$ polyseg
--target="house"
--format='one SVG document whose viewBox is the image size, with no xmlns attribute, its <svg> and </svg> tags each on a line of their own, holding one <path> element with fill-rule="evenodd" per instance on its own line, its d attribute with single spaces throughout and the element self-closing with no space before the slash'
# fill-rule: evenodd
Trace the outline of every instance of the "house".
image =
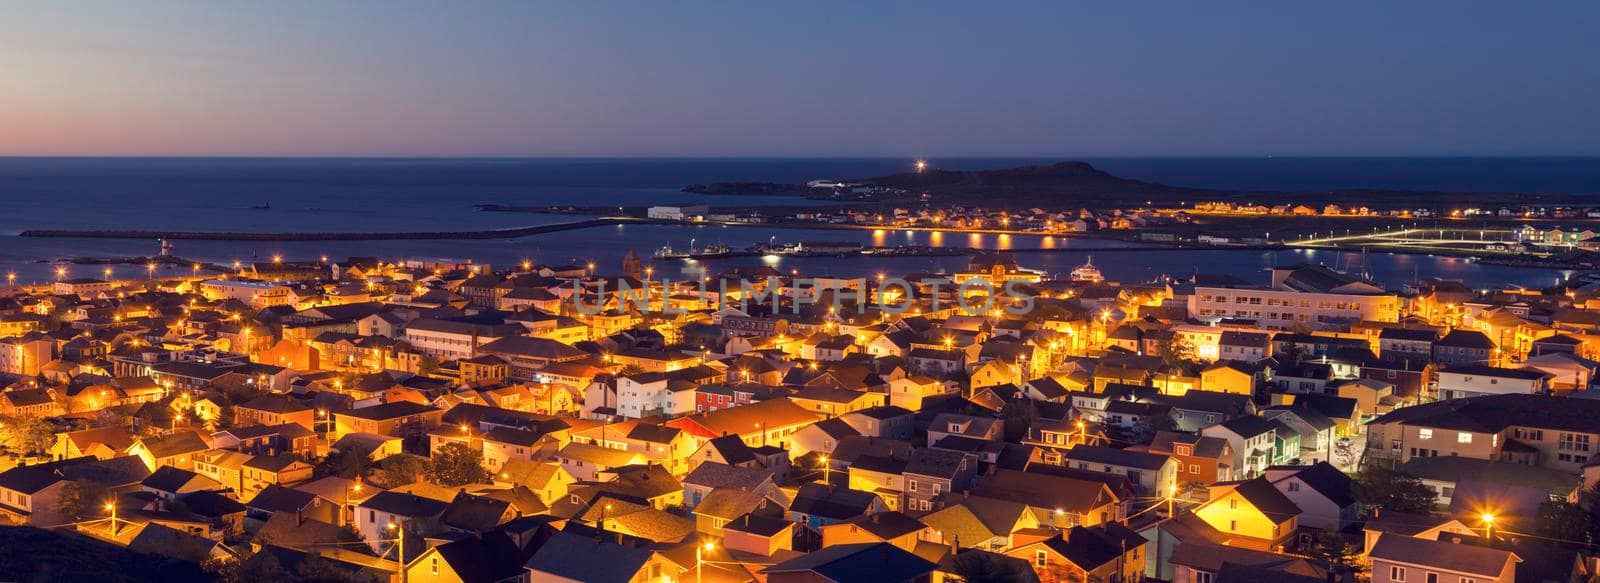
<svg viewBox="0 0 1600 583">
<path fill-rule="evenodd" d="M 1277 489 L 1303 511 L 1298 524 L 1303 527 L 1327 530 L 1342 530 L 1360 519 L 1361 507 L 1354 495 L 1354 480 L 1325 461 L 1308 466 L 1274 466 L 1267 469 L 1264 476 Z"/>
<path fill-rule="evenodd" d="M 941 413 L 934 417 L 928 429 L 927 444 L 930 446 L 948 437 L 955 436 L 984 441 L 999 441 L 1003 434 L 1003 421 L 992 418 L 950 413 Z"/>
<path fill-rule="evenodd" d="M 1283 363 L 1273 371 L 1272 385 L 1278 392 L 1305 394 L 1325 394 L 1335 378 L 1333 367 L 1325 363 L 1306 361 L 1295 363 Z"/>
<path fill-rule="evenodd" d="M 768 583 L 850 583 L 864 581 L 895 583 L 939 580 L 939 568 L 937 564 L 888 543 L 845 544 L 825 548 L 760 569 Z"/>
<path fill-rule="evenodd" d="M 447 503 L 413 494 L 384 490 L 357 505 L 355 528 L 360 537 L 376 552 L 388 545 L 384 542 L 393 536 L 390 525 L 395 524 L 408 529 L 412 532 L 428 532 L 437 526 L 439 519 L 448 507 Z"/>
<path fill-rule="evenodd" d="M 1225 330 L 1220 335 L 1218 343 L 1218 359 L 1253 363 L 1271 356 L 1271 335 L 1261 332 L 1250 332 L 1235 330 Z"/>
<path fill-rule="evenodd" d="M 902 472 L 905 485 L 906 508 L 911 511 L 932 511 L 934 500 L 944 493 L 966 491 L 977 471 L 978 457 L 970 453 L 933 448 L 912 450 Z"/>
<path fill-rule="evenodd" d="M 1482 583 L 1515 583 L 1517 564 L 1521 560 L 1514 552 L 1445 540 L 1431 540 L 1394 534 L 1381 534 L 1368 556 L 1371 562 L 1371 579 L 1373 583 L 1412 583 L 1428 581 L 1470 581 Z"/>
<path fill-rule="evenodd" d="M 822 548 L 848 544 L 885 542 L 906 551 L 913 551 L 919 542 L 931 533 L 927 525 L 913 517 L 892 510 L 858 516 L 845 521 L 823 526 L 820 530 Z"/>
<path fill-rule="evenodd" d="M 67 481 L 56 473 L 52 464 L 69 463 L 78 463 L 79 459 L 34 466 L 18 466 L 0 473 L 0 517 L 4 517 L 8 524 L 21 524 L 44 527 L 65 523 L 71 519 L 60 512 L 58 505 Z"/>
<path fill-rule="evenodd" d="M 920 520 L 939 535 L 936 540 L 945 541 L 953 546 L 995 551 L 1001 551 L 1010 548 L 1013 534 L 1023 530 L 1040 528 L 1041 523 L 1024 503 L 979 496 L 963 495 L 959 497 L 953 497 L 934 512 L 921 516 Z"/>
<path fill-rule="evenodd" d="M 1456 456 L 1487 460 L 1512 461 L 1576 474 L 1590 461 L 1600 443 L 1600 429 L 1592 421 L 1600 415 L 1600 401 L 1547 395 L 1504 394 L 1429 403 L 1394 410 L 1367 423 L 1367 457 L 1403 463 L 1417 457 Z"/>
<path fill-rule="evenodd" d="M 287 423 L 299 424 L 309 431 L 315 431 L 316 413 L 313 408 L 286 396 L 276 395 L 265 395 L 234 406 L 234 422 L 235 426 L 260 425 L 277 425 Z"/>
<path fill-rule="evenodd" d="M 792 551 L 796 524 L 779 516 L 770 516 L 753 512 L 741 516 L 725 524 L 722 529 L 722 546 L 731 552 L 747 553 L 761 557 L 770 557 L 784 551 Z"/>
<path fill-rule="evenodd" d="M 313 466 L 293 455 L 256 455 L 244 462 L 242 467 L 243 479 L 243 489 L 240 494 L 247 497 L 271 485 L 289 486 L 310 480 L 313 474 Z"/>
<path fill-rule="evenodd" d="M 128 448 L 127 453 L 138 457 L 145 462 L 148 469 L 152 471 L 161 466 L 172 466 L 184 469 L 192 469 L 194 456 L 209 449 L 209 445 L 201 435 L 193 431 L 181 431 L 162 437 L 141 438 Z"/>
<path fill-rule="evenodd" d="M 1434 343 L 1432 361 L 1441 366 L 1449 366 L 1461 364 L 1478 364 L 1490 362 L 1492 356 L 1497 350 L 1496 344 L 1485 334 L 1476 330 L 1457 329 L 1450 332 Z"/>
<path fill-rule="evenodd" d="M 511 536 L 500 532 L 490 532 L 481 536 L 465 538 L 431 547 L 413 559 L 408 558 L 405 577 L 407 581 L 426 582 L 494 583 L 526 575 L 525 562 L 529 557 Z"/>
<path fill-rule="evenodd" d="M 140 490 L 154 494 L 170 503 L 192 493 L 218 489 L 222 486 L 216 481 L 191 471 L 163 465 L 140 482 Z"/>
<path fill-rule="evenodd" d="M 1172 431 L 1159 431 L 1145 450 L 1151 453 L 1170 456 L 1177 462 L 1176 479 L 1180 489 L 1186 489 L 1192 485 L 1206 485 L 1233 480 L 1233 457 L 1232 446 L 1226 439 Z"/>
<path fill-rule="evenodd" d="M 696 509 L 701 501 L 717 490 L 726 490 L 751 492 L 774 497 L 780 500 L 784 499 L 776 484 L 774 474 L 771 470 L 732 466 L 715 462 L 709 462 L 701 464 L 682 478 L 683 494 L 683 504 L 690 509 Z"/>
<path fill-rule="evenodd" d="M 1065 528 L 1080 525 L 1090 526 L 1122 519 L 1120 499 L 1104 481 L 1051 473 L 1005 469 L 999 469 L 984 478 L 973 491 L 971 495 L 1018 502 L 1028 506 L 1040 523 L 1048 527 Z"/>
<path fill-rule="evenodd" d="M 797 490 L 789 507 L 789 519 L 817 531 L 827 525 L 845 521 L 864 514 L 889 510 L 886 504 L 874 493 L 816 483 L 806 483 Z"/>
<path fill-rule="evenodd" d="M 1177 470 L 1178 462 L 1168 455 L 1130 450 L 1106 446 L 1079 444 L 1065 453 L 1065 466 L 1082 470 L 1122 476 L 1135 486 L 1143 496 L 1156 497 L 1165 496 L 1177 486 Z"/>
<path fill-rule="evenodd" d="M 1475 396 L 1505 394 L 1544 394 L 1549 392 L 1550 374 L 1541 370 L 1529 368 L 1513 369 L 1495 367 L 1484 364 L 1459 364 L 1439 369 L 1436 394 L 1442 400 L 1466 398 Z"/>
<path fill-rule="evenodd" d="M 1289 583 L 1305 583 L 1326 582 L 1336 576 L 1330 566 L 1324 562 L 1313 559 L 1235 546 L 1228 546 L 1198 541 L 1179 544 L 1171 554 L 1169 559 L 1173 569 L 1172 582 L 1251 583 L 1258 582 Z M 1232 573 L 1236 578 L 1224 579 L 1222 575 Z"/>
<path fill-rule="evenodd" d="M 103 427 L 55 434 L 55 439 L 47 452 L 56 461 L 91 456 L 101 459 L 110 459 L 121 455 L 135 442 L 135 437 L 127 429 L 120 427 Z"/>
<path fill-rule="evenodd" d="M 841 415 L 839 419 L 854 429 L 859 435 L 897 439 L 909 439 L 915 429 L 915 416 L 912 411 L 896 406 L 880 406 L 860 410 Z"/>
<path fill-rule="evenodd" d="M 1138 533 L 1116 522 L 1092 527 L 1076 526 L 1047 538 L 1016 546 L 1003 552 L 1005 556 L 1026 560 L 1041 581 L 1138 581 L 1142 579 L 1145 566 L 1145 551 L 1148 541 Z"/>
<path fill-rule="evenodd" d="M 1199 390 L 1250 396 L 1255 395 L 1258 382 L 1264 373 L 1264 368 L 1258 365 L 1236 361 L 1219 361 L 1201 370 Z"/>
<path fill-rule="evenodd" d="M 431 428 L 439 423 L 444 411 L 430 406 L 408 401 L 393 402 L 336 412 L 334 416 L 334 431 L 328 438 L 335 441 L 350 433 L 370 433 L 382 435 L 399 435 L 404 433 L 404 427 Z"/>
<path fill-rule="evenodd" d="M 636 539 L 617 542 L 608 537 L 597 537 L 568 532 L 554 534 L 524 563 L 528 580 L 538 581 L 600 583 L 627 583 L 662 580 L 666 578 L 677 579 L 682 570 L 664 555 L 655 551 Z"/>
<path fill-rule="evenodd" d="M 1229 465 L 1234 468 L 1238 477 L 1246 477 L 1258 475 L 1273 460 L 1277 425 L 1266 419 L 1254 416 L 1244 416 L 1202 428 L 1200 434 L 1207 437 L 1213 437 L 1227 441 L 1234 453 Z"/>
<path fill-rule="evenodd" d="M 1302 510 L 1264 477 L 1238 482 L 1212 484 L 1209 499 L 1194 510 L 1194 514 L 1214 529 L 1229 537 L 1229 544 L 1259 550 L 1268 550 L 1284 544 L 1295 532 Z"/>
</svg>

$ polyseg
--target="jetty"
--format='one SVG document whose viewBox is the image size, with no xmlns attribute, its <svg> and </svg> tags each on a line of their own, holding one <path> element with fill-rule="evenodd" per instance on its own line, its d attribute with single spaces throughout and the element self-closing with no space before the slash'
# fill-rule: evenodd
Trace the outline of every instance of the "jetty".
<svg viewBox="0 0 1600 583">
<path fill-rule="evenodd" d="M 20 233 L 21 237 L 50 238 L 206 240 L 211 241 L 369 241 L 392 240 L 472 240 L 511 239 L 556 232 L 629 224 L 667 224 L 673 221 L 626 217 L 604 217 L 576 222 L 485 230 L 407 232 L 302 232 L 280 233 L 128 230 L 27 230 Z"/>
</svg>

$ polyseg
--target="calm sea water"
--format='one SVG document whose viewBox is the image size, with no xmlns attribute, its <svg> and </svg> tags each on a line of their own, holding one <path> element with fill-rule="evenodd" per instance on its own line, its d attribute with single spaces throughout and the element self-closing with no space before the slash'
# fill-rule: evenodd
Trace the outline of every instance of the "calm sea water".
<svg viewBox="0 0 1600 583">
<path fill-rule="evenodd" d="M 738 180 L 793 182 L 864 177 L 909 170 L 906 159 L 188 159 L 0 158 L 0 268 L 29 281 L 50 278 L 47 260 L 80 256 L 113 257 L 153 254 L 156 242 L 76 239 L 26 239 L 13 236 L 24 229 L 164 229 L 268 232 L 487 229 L 570 221 L 570 216 L 476 212 L 472 205 L 483 202 L 531 205 L 630 205 L 691 201 L 730 205 L 814 203 L 781 197 L 696 196 L 678 192 L 682 184 Z M 615 266 L 630 249 L 644 256 L 663 245 L 682 247 L 718 242 L 737 247 L 760 241 L 829 240 L 1024 249 L 1046 247 L 1060 251 L 1023 254 L 1023 263 L 1061 273 L 1086 260 L 1083 250 L 1128 245 L 1105 241 L 927 234 L 633 225 L 497 241 L 407 241 L 280 244 L 178 241 L 180 256 L 209 261 L 249 260 L 281 253 L 289 257 L 375 255 L 390 258 L 469 258 L 490 263 L 590 261 Z M 1178 185 L 1217 188 L 1323 189 L 1349 187 L 1586 193 L 1600 193 L 1600 160 L 1560 158 L 1431 159 L 1175 159 L 1085 159 L 1114 174 Z M 1215 251 L 1155 252 L 1101 252 L 1096 261 L 1110 277 L 1131 281 L 1204 270 L 1264 279 L 1264 268 L 1277 262 L 1308 261 L 1357 269 L 1360 257 L 1338 253 Z M 1550 285 L 1561 275 L 1553 271 L 1493 267 L 1451 258 L 1374 254 L 1365 259 L 1365 269 L 1390 285 L 1432 276 L 1465 280 L 1474 285 Z M 841 275 L 870 272 L 951 269 L 963 263 L 961 257 L 839 260 L 785 259 L 782 267 Z M 1055 161 L 1041 158 L 932 159 L 933 165 L 957 168 L 998 168 Z M 722 260 L 713 264 L 760 262 L 751 258 Z M 84 275 L 98 275 L 98 268 L 76 267 Z"/>
</svg>

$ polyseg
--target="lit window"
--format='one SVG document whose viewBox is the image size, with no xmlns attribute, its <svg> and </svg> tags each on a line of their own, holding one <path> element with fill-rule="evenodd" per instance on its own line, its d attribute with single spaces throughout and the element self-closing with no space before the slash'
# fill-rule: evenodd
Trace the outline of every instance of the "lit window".
<svg viewBox="0 0 1600 583">
<path fill-rule="evenodd" d="M 1428 428 L 1424 428 L 1419 430 L 1419 438 L 1423 440 L 1429 440 L 1432 438 L 1433 430 Z"/>
<path fill-rule="evenodd" d="M 1472 443 L 1472 434 L 1468 432 L 1458 432 L 1458 443 L 1467 444 Z"/>
</svg>

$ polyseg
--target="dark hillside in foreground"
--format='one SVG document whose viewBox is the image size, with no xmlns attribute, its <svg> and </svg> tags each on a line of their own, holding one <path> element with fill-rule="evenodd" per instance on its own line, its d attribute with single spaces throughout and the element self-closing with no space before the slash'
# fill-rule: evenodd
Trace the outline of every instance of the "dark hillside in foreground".
<svg viewBox="0 0 1600 583">
<path fill-rule="evenodd" d="M 213 581 L 197 564 L 159 556 L 133 552 L 117 546 L 83 537 L 59 534 L 51 531 L 28 527 L 0 527 L 0 580 L 33 583 L 76 581 L 91 581 L 99 583 L 144 582 L 183 583 Z"/>
</svg>

